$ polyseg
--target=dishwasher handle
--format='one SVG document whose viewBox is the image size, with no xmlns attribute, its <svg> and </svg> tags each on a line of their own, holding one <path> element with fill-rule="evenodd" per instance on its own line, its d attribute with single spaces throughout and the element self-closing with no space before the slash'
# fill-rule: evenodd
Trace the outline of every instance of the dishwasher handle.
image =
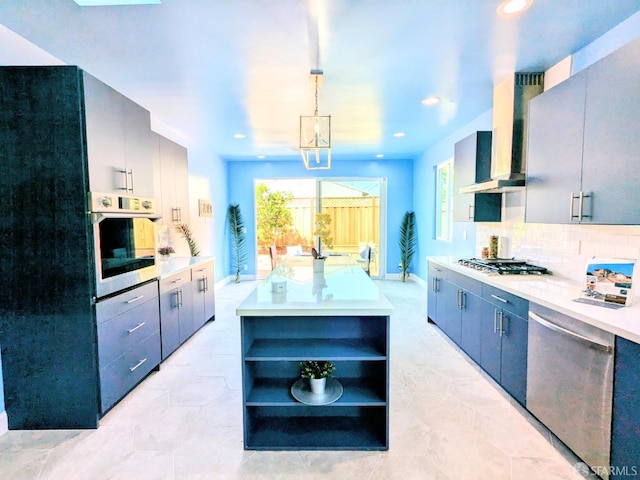
<svg viewBox="0 0 640 480">
<path fill-rule="evenodd" d="M 610 355 L 613 351 L 613 347 L 609 345 L 603 344 L 595 341 L 577 333 L 559 326 L 544 319 L 535 313 L 529 311 L 528 315 L 530 319 L 549 329 L 569 336 L 580 342 L 584 343 L 593 348 L 604 352 Z"/>
</svg>

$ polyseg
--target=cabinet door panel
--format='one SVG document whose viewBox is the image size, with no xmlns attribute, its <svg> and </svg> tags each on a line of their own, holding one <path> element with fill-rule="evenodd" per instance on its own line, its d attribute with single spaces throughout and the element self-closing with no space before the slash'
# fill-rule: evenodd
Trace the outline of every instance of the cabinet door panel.
<svg viewBox="0 0 640 480">
<path fill-rule="evenodd" d="M 529 106 L 529 125 L 528 140 L 525 221 L 531 223 L 571 223 L 570 198 L 572 191 L 577 195 L 580 190 L 581 183 L 583 124 L 587 78 L 587 71 L 582 71 L 531 100 Z"/>
<path fill-rule="evenodd" d="M 463 300 L 463 308 L 461 318 L 461 341 L 460 345 L 465 352 L 475 361 L 479 364 L 481 359 L 481 312 L 483 300 L 479 296 L 465 290 Z"/>
<path fill-rule="evenodd" d="M 492 131 L 479 131 L 456 143 L 454 147 L 454 174 L 453 207 L 453 222 L 481 221 L 486 222 L 501 221 L 502 194 L 473 194 L 459 193 L 460 188 L 489 179 L 491 175 L 491 147 Z"/>
<path fill-rule="evenodd" d="M 443 332 L 450 336 L 449 333 L 450 325 L 449 327 L 450 318 L 453 312 L 459 315 L 459 311 L 454 311 L 452 307 L 452 303 L 455 304 L 455 295 L 456 287 L 448 281 L 443 279 L 439 279 L 438 284 L 438 299 L 436 309 L 437 324 Z"/>
<path fill-rule="evenodd" d="M 446 323 L 447 327 L 446 334 L 459 346 L 461 342 L 461 322 L 462 310 L 460 306 L 461 302 L 463 302 L 463 290 L 455 286 L 450 284 L 451 286 L 447 291 L 447 296 L 444 298 L 447 305 L 447 318 Z"/>
<path fill-rule="evenodd" d="M 87 147 L 89 165 L 90 189 L 99 192 L 123 194 L 126 190 L 124 138 L 123 105 L 123 96 L 115 90 L 84 71 L 83 75 L 85 107 Z"/>
<path fill-rule="evenodd" d="M 501 338 L 497 330 L 497 323 L 496 318 L 497 312 L 501 310 L 489 302 L 482 300 L 480 333 L 481 339 L 480 366 L 493 378 L 500 383 L 501 365 Z"/>
<path fill-rule="evenodd" d="M 505 390 L 509 393 L 520 403 L 524 405 L 526 397 L 526 379 L 527 369 L 528 325 L 527 320 L 505 310 L 503 322 L 503 330 L 501 354 L 501 374 L 500 383 Z"/>
<path fill-rule="evenodd" d="M 124 143 L 124 149 L 126 168 L 128 172 L 130 193 L 139 196 L 151 198 L 155 198 L 154 183 L 154 174 L 152 152 L 150 118 L 150 113 L 139 105 L 125 97 L 123 101 Z"/>
<path fill-rule="evenodd" d="M 586 103 L 582 191 L 593 196 L 585 200 L 585 214 L 592 216 L 584 222 L 603 224 L 640 224 L 640 210 L 634 207 L 640 199 L 637 176 L 633 174 L 640 159 L 640 136 L 638 132 L 638 113 L 640 109 L 640 41 L 637 40 L 606 57 L 592 66 L 589 72 Z"/>
<path fill-rule="evenodd" d="M 612 438 L 611 465 L 618 467 L 636 465 L 640 456 L 640 345 L 617 336 L 616 341 L 613 412 L 612 421 Z"/>
<path fill-rule="evenodd" d="M 189 284 L 187 286 L 179 288 L 181 305 L 179 310 L 180 320 L 179 324 L 180 342 L 182 345 L 196 330 L 194 319 L 193 296 L 192 289 Z"/>
<path fill-rule="evenodd" d="M 162 359 L 165 359 L 180 346 L 179 322 L 180 318 L 178 308 L 177 310 L 178 296 L 177 289 L 167 291 L 160 296 L 161 327 L 162 351 Z"/>
<path fill-rule="evenodd" d="M 428 283 L 429 283 L 427 295 L 427 306 L 428 318 L 432 320 L 434 323 L 438 324 L 437 312 L 438 292 L 438 284 L 440 280 L 441 269 L 429 263 Z"/>
</svg>

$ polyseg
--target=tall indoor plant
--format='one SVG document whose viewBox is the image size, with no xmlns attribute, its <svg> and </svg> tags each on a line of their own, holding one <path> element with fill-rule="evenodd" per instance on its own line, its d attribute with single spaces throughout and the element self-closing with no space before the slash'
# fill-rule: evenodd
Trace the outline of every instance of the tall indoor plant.
<svg viewBox="0 0 640 480">
<path fill-rule="evenodd" d="M 232 239 L 232 251 L 231 253 L 232 269 L 235 275 L 235 281 L 236 283 L 240 282 L 240 272 L 247 259 L 246 240 L 246 230 L 242 218 L 239 204 L 230 204 L 228 208 L 228 213 L 227 217 L 229 229 Z"/>
<path fill-rule="evenodd" d="M 401 277 L 402 282 L 406 282 L 409 275 L 410 264 L 416 252 L 417 248 L 415 213 L 412 211 L 407 211 L 404 215 L 400 226 L 399 245 L 401 257 L 400 263 Z"/>
</svg>

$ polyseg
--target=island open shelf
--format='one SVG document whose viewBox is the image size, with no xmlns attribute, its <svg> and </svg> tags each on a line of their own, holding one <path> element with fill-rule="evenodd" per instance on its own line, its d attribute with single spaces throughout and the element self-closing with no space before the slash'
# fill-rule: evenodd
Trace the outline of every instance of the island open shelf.
<svg viewBox="0 0 640 480">
<path fill-rule="evenodd" d="M 236 310 L 241 319 L 244 439 L 245 449 L 276 450 L 328 449 L 343 450 L 387 450 L 389 446 L 389 326 L 392 307 L 360 266 L 341 263 L 335 266 L 328 262 L 321 283 L 312 272 L 311 262 L 305 266 L 296 259 L 295 268 L 276 269 Z M 309 405 L 296 400 L 291 392 L 292 385 L 300 378 L 300 362 L 306 360 L 330 360 L 337 366 L 333 376 L 343 387 L 342 397 L 327 405 Z M 271 279 L 277 274 L 280 281 L 287 272 L 287 302 L 271 294 Z M 319 295 L 317 285 L 323 285 Z"/>
</svg>

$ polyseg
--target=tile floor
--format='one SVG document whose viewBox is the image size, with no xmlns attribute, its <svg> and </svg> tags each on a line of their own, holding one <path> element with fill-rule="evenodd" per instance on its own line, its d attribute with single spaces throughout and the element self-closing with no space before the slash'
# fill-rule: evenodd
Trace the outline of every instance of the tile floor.
<svg viewBox="0 0 640 480">
<path fill-rule="evenodd" d="M 395 307 L 391 322 L 391 387 L 390 448 L 388 452 L 340 452 L 324 451 L 268 452 L 244 451 L 242 441 L 241 385 L 239 325 L 234 309 L 255 286 L 255 281 L 227 285 L 216 291 L 217 320 L 205 326 L 101 420 L 98 430 L 38 431 L 11 431 L 0 437 L 0 479 L 92 480 L 105 479 L 140 480 L 243 479 L 446 480 L 467 480 L 580 479 L 569 461 L 559 454 L 536 428 L 525 419 L 509 401 L 426 320 L 426 293 L 418 283 L 377 282 Z"/>
</svg>

